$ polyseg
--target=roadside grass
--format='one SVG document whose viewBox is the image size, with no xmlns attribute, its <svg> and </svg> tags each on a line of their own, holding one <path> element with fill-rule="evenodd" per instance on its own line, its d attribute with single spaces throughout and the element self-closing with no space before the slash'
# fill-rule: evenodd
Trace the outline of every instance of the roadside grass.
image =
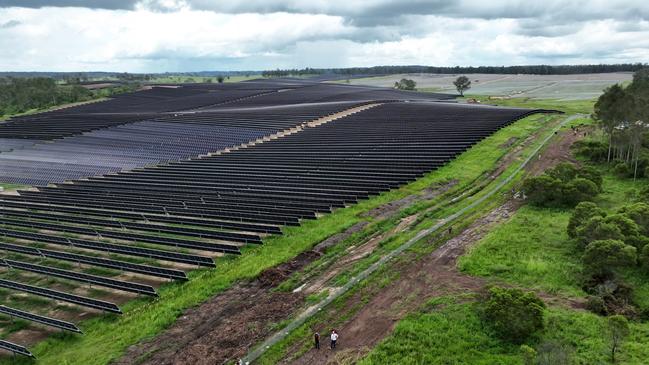
<svg viewBox="0 0 649 365">
<path fill-rule="evenodd" d="M 393 334 L 377 346 L 359 365 L 389 364 L 523 364 L 519 346 L 499 340 L 481 320 L 476 307 L 476 303 L 464 297 L 447 298 L 434 298 L 422 312 L 413 314 L 398 323 Z M 606 319 L 588 312 L 549 307 L 545 315 L 546 329 L 525 343 L 533 348 L 546 341 L 552 341 L 567 346 L 573 364 L 602 364 L 609 363 L 610 355 L 605 329 Z M 619 354 L 619 363 L 630 364 L 644 364 L 649 355 L 649 347 L 642 345 L 649 341 L 649 327 L 645 324 L 631 323 L 631 336 L 622 347 Z"/>
<path fill-rule="evenodd" d="M 361 214 L 385 203 L 418 193 L 432 185 L 455 179 L 459 179 L 458 188 L 465 187 L 493 167 L 506 151 L 500 146 L 514 136 L 520 140 L 546 125 L 549 117 L 545 115 L 536 115 L 524 119 L 499 131 L 481 142 L 447 165 L 410 184 L 324 216 L 316 220 L 302 222 L 302 227 L 285 227 L 282 235 L 268 237 L 263 245 L 243 247 L 243 256 L 227 256 L 217 260 L 217 268 L 196 270 L 189 273 L 190 281 L 184 284 L 170 283 L 159 288 L 160 298 L 152 300 L 145 298 L 133 300 L 122 306 L 123 316 L 103 315 L 78 323 L 84 332 L 82 336 L 56 334 L 32 347 L 32 351 L 42 364 L 106 364 L 118 358 L 128 346 L 154 336 L 169 326 L 187 308 L 197 305 L 229 287 L 236 281 L 254 278 L 265 269 L 287 261 L 333 234 L 340 232 L 362 220 Z M 15 360 L 1 359 L 0 364 L 24 364 L 32 362 L 26 359 Z"/>
</svg>

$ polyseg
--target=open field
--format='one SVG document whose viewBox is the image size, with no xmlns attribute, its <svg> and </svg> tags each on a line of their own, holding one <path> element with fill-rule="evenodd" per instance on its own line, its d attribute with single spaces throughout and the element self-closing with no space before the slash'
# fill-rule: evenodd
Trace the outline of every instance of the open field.
<svg viewBox="0 0 649 365">
<path fill-rule="evenodd" d="M 604 88 L 616 83 L 628 83 L 631 79 L 633 73 L 606 73 L 602 74 L 562 75 L 510 75 L 488 74 L 470 74 L 466 75 L 472 82 L 471 89 L 464 94 L 470 96 L 478 95 L 523 98 L 565 100 L 586 100 L 598 97 Z M 417 89 L 423 91 L 457 93 L 452 83 L 459 75 L 413 74 L 403 74 L 378 77 L 373 77 L 349 80 L 351 84 L 360 85 L 391 87 L 402 78 L 413 79 L 417 84 Z"/>
</svg>

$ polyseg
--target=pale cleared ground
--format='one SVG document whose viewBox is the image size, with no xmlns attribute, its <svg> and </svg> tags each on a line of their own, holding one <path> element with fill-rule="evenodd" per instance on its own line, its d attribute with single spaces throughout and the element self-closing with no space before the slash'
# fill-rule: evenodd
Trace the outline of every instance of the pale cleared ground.
<svg viewBox="0 0 649 365">
<path fill-rule="evenodd" d="M 603 74 L 559 75 L 516 75 L 494 74 L 465 74 L 472 82 L 472 87 L 465 95 L 485 95 L 519 97 L 528 97 L 541 99 L 576 100 L 592 99 L 598 97 L 604 88 L 616 83 L 622 83 L 630 81 L 633 73 L 605 73 Z M 417 82 L 417 89 L 424 91 L 438 91 L 448 93 L 457 93 L 452 83 L 459 75 L 421 74 L 399 74 L 386 76 L 355 79 L 350 80 L 351 84 L 389 87 L 394 85 L 395 81 L 405 78 L 412 79 Z"/>
</svg>

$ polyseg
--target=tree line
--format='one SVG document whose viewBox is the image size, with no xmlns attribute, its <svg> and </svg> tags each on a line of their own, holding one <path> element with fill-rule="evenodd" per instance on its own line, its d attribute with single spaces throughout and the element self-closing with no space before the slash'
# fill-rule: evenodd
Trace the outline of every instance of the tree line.
<svg viewBox="0 0 649 365">
<path fill-rule="evenodd" d="M 27 112 L 33 110 L 44 109 L 58 105 L 70 103 L 81 102 L 112 95 L 116 93 L 132 91 L 138 86 L 134 85 L 117 85 L 111 88 L 92 91 L 82 86 L 74 79 L 71 84 L 61 84 L 52 78 L 46 77 L 36 77 L 34 78 L 0 78 L 0 116 L 8 116 Z"/>
<path fill-rule="evenodd" d="M 445 67 L 412 65 L 408 66 L 386 66 L 339 68 L 318 68 L 286 69 L 267 70 L 262 72 L 263 77 L 279 77 L 328 74 L 345 75 L 382 75 L 412 73 L 453 74 L 468 73 L 497 74 L 525 74 L 548 75 L 561 75 L 595 73 L 622 72 L 635 72 L 648 66 L 647 64 L 637 63 L 628 63 L 624 64 L 603 64 L 581 65 L 532 65 L 510 66 L 465 66 Z"/>
</svg>

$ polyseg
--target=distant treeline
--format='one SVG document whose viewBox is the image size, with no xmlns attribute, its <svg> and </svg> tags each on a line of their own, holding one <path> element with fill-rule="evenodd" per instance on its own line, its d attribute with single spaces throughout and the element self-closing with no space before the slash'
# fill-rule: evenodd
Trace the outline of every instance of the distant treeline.
<svg viewBox="0 0 649 365">
<path fill-rule="evenodd" d="M 313 68 L 277 70 L 270 70 L 262 72 L 262 76 L 267 77 L 277 77 L 330 74 L 343 75 L 381 75 L 411 73 L 456 74 L 474 73 L 491 74 L 522 74 L 555 75 L 619 72 L 634 72 L 648 66 L 646 64 L 638 63 L 632 64 L 627 64 L 572 65 L 534 65 L 512 66 L 496 66 L 462 67 L 458 66 L 452 67 L 418 66 L 382 66 L 347 68 Z"/>
<path fill-rule="evenodd" d="M 86 101 L 123 92 L 132 91 L 137 85 L 116 85 L 115 87 L 94 91 L 85 88 L 77 83 L 69 84 L 59 84 L 53 78 L 45 77 L 37 77 L 35 78 L 0 78 L 0 116 L 8 116 L 23 113 L 34 110 L 39 110 L 63 104 Z"/>
</svg>

